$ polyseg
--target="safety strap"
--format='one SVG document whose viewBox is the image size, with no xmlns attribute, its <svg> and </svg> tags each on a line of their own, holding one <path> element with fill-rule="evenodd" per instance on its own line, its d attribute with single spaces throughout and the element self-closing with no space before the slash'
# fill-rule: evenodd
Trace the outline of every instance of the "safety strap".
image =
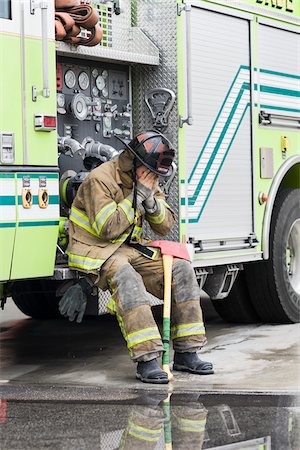
<svg viewBox="0 0 300 450">
<path fill-rule="evenodd" d="M 127 245 L 134 248 L 141 253 L 148 257 L 152 259 L 156 252 L 152 250 L 148 247 L 145 246 L 138 243 L 132 243 L 128 242 Z"/>
</svg>

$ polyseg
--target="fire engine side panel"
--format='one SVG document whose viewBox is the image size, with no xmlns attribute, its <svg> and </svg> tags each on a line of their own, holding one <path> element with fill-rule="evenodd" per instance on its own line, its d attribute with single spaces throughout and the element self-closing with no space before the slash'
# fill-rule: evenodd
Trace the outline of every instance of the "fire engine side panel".
<svg viewBox="0 0 300 450">
<path fill-rule="evenodd" d="M 43 30 L 41 16 L 42 12 L 40 8 L 36 8 L 33 15 L 30 11 L 30 2 L 24 2 L 24 32 L 25 42 L 24 46 L 25 62 L 24 72 L 25 80 L 26 102 L 26 109 L 27 151 L 24 158 L 28 160 L 23 163 L 27 165 L 50 166 L 57 166 L 57 135 L 56 131 L 47 132 L 35 131 L 34 126 L 34 118 L 35 114 L 40 114 L 56 116 L 56 56 L 54 36 L 54 1 L 47 1 L 48 7 L 45 13 L 47 16 L 47 29 Z M 46 97 L 42 95 L 44 86 L 43 77 L 43 72 L 44 56 L 48 67 L 48 72 L 50 96 Z M 43 32 L 47 34 L 48 52 L 48 59 L 43 53 L 42 40 L 43 36 Z M 32 88 L 36 88 L 37 94 L 36 101 L 34 101 L 32 93 Z"/>
<path fill-rule="evenodd" d="M 58 174 L 55 173 L 57 164 L 57 155 L 56 132 L 36 132 L 34 126 L 34 114 L 56 115 L 54 19 L 54 1 L 48 2 L 48 60 L 42 57 L 42 37 L 41 10 L 37 7 L 33 15 L 30 10 L 30 2 L 6 1 L 5 10 L 1 6 L 0 31 L 1 77 L 0 88 L 1 100 L 0 133 L 12 133 L 14 145 L 14 158 L 9 160 L 1 158 L 0 167 L 0 237 L 1 253 L 6 257 L 1 259 L 0 280 L 52 275 L 54 266 L 59 217 Z M 43 86 L 43 66 L 46 60 L 49 68 L 50 97 L 42 96 Z M 45 205 L 41 201 L 41 192 L 49 197 Z M 36 167 L 30 170 L 30 166 L 38 166 L 41 172 L 37 172 Z M 34 86 L 36 90 L 36 100 L 32 94 Z M 21 166 L 26 166 L 29 171 L 25 173 Z M 25 188 L 27 193 L 28 205 L 24 193 Z"/>
<path fill-rule="evenodd" d="M 282 25 L 278 22 L 273 22 L 274 27 L 261 23 L 257 23 L 257 69 L 255 73 L 255 117 L 254 117 L 256 141 L 255 149 L 256 153 L 256 172 L 260 174 L 260 148 L 270 148 L 273 154 L 274 161 L 272 167 L 274 176 L 289 157 L 300 154 L 300 136 L 299 129 L 290 126 L 286 127 L 284 117 L 287 121 L 291 117 L 300 119 L 300 29 L 295 27 L 295 32 L 289 30 L 279 29 Z M 272 114 L 279 115 L 283 118 L 281 126 L 259 126 L 258 115 L 261 110 Z M 269 192 L 273 179 L 269 178 L 256 177 L 256 192 Z M 261 240 L 260 233 L 264 216 L 265 205 L 260 205 L 256 202 L 256 215 L 258 239 Z M 282 147 L 282 137 L 287 137 L 288 147 L 285 152 Z M 297 179 L 293 181 L 293 187 L 299 186 L 299 174 Z M 294 174 L 300 173 L 298 169 Z"/>
<path fill-rule="evenodd" d="M 202 241 L 234 239 L 241 242 L 253 232 L 252 191 L 252 174 L 250 88 L 251 84 L 250 69 L 250 26 L 247 20 L 195 7 L 192 7 L 191 18 L 191 54 L 193 125 L 185 128 L 186 197 L 185 202 L 186 217 L 182 217 L 181 221 L 187 221 L 187 237 Z"/>
</svg>

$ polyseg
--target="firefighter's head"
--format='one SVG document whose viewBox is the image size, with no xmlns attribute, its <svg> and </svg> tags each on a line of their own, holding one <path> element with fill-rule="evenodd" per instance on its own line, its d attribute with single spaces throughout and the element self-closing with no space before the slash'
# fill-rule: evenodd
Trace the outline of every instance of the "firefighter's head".
<svg viewBox="0 0 300 450">
<path fill-rule="evenodd" d="M 127 145 L 126 145 L 136 158 L 137 165 L 141 164 L 148 168 L 151 171 L 160 176 L 166 177 L 171 175 L 172 171 L 172 165 L 175 155 L 175 151 L 171 143 L 164 135 L 156 131 L 153 130 L 140 133 Z"/>
</svg>

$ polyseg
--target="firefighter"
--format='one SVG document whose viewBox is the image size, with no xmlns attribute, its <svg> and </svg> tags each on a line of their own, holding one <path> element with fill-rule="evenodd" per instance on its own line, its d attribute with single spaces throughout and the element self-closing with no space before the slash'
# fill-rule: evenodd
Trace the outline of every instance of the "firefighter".
<svg viewBox="0 0 300 450">
<path fill-rule="evenodd" d="M 70 267 L 89 273 L 89 277 L 82 278 L 78 284 L 70 288 L 64 295 L 60 303 L 60 312 L 71 320 L 81 321 L 85 309 L 87 297 L 93 283 L 103 290 L 110 289 L 111 297 L 107 306 L 112 314 L 116 315 L 132 360 L 137 363 L 136 377 L 146 383 L 168 383 L 167 374 L 160 367 L 157 361 L 163 351 L 161 337 L 151 311 L 149 293 L 163 300 L 163 267 L 161 254 L 158 249 L 147 247 L 149 241 L 141 229 L 145 219 L 156 234 L 163 235 L 169 233 L 175 221 L 174 213 L 166 202 L 163 194 L 158 185 L 159 176 L 170 176 L 175 152 L 169 140 L 158 131 L 148 131 L 139 134 L 131 141 L 117 159 L 105 163 L 93 170 L 82 183 L 74 200 L 70 213 L 68 259 Z M 213 374 L 213 368 L 211 363 L 200 360 L 197 353 L 206 342 L 205 332 L 200 304 L 200 290 L 191 264 L 187 261 L 174 258 L 173 269 L 171 335 L 175 352 L 174 359 L 174 369 L 199 374 Z"/>
</svg>

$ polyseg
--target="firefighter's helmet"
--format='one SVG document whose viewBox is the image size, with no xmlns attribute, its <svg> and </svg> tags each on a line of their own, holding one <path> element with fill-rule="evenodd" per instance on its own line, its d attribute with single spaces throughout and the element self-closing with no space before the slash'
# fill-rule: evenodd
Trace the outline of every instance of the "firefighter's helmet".
<svg viewBox="0 0 300 450">
<path fill-rule="evenodd" d="M 154 130 L 141 132 L 128 144 L 125 146 L 133 153 L 140 163 L 156 174 L 165 177 L 170 176 L 172 172 L 172 165 L 175 155 L 175 151 L 170 141 L 161 133 Z"/>
</svg>

